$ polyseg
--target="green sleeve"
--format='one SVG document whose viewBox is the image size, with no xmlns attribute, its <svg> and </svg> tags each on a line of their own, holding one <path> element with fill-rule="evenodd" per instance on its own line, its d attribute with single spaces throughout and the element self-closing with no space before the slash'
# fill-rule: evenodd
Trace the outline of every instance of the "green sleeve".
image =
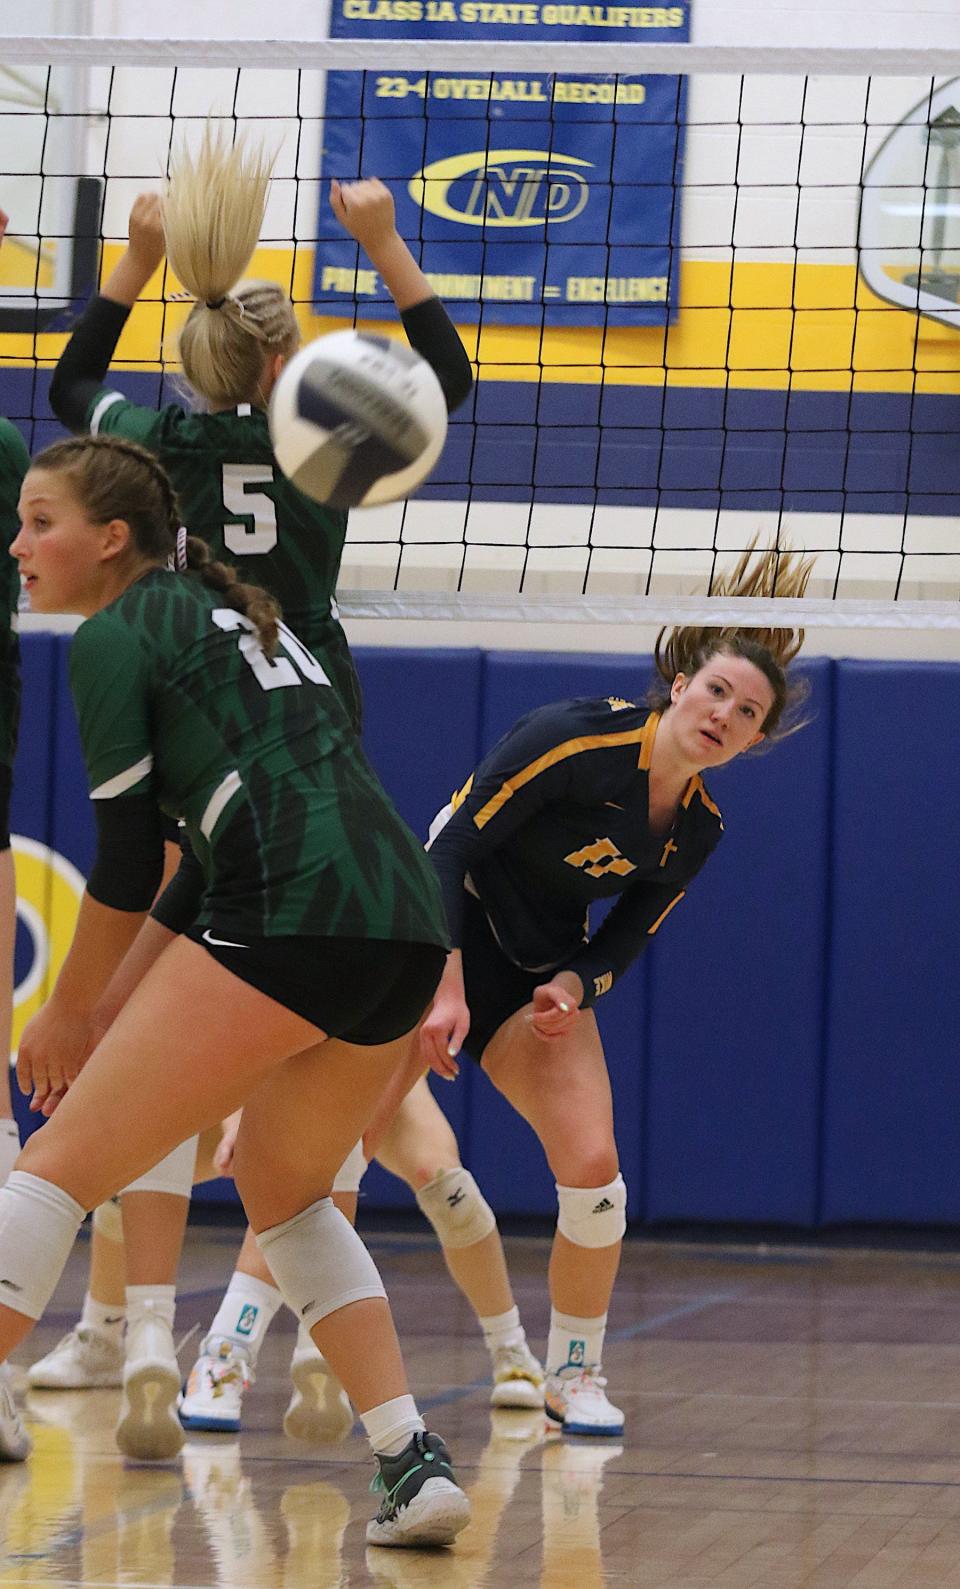
<svg viewBox="0 0 960 1589">
<path fill-rule="evenodd" d="M 108 609 L 83 622 L 74 637 L 70 660 L 70 679 L 92 800 L 149 792 L 153 786 L 153 750 L 150 717 L 150 686 L 148 662 L 136 632 Z"/>
<path fill-rule="evenodd" d="M 133 404 L 114 388 L 103 386 L 98 390 L 88 406 L 86 421 L 91 434 L 113 434 L 141 444 L 154 452 L 158 451 L 166 411 Z"/>
</svg>

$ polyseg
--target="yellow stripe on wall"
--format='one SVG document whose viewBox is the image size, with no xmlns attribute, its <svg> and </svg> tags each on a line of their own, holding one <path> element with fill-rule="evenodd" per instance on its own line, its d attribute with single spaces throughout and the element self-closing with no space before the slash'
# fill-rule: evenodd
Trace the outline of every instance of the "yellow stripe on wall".
<svg viewBox="0 0 960 1589">
<path fill-rule="evenodd" d="M 690 260 L 681 267 L 681 312 L 672 327 L 584 327 L 557 329 L 491 325 L 459 327 L 483 380 L 662 385 L 782 390 L 906 392 L 960 394 L 960 337 L 946 326 L 884 303 L 865 286 L 853 265 L 804 264 Z M 175 333 L 190 309 L 189 303 L 159 303 L 160 273 L 146 290 L 156 301 L 137 304 L 118 347 L 116 359 L 133 367 L 152 368 L 160 361 L 162 340 L 171 360 Z M 342 320 L 312 314 L 302 305 L 312 294 L 313 250 L 259 249 L 249 273 L 278 281 L 302 303 L 297 313 L 305 339 L 342 326 Z M 53 364 L 64 346 L 64 335 L 0 335 L 0 357 L 12 362 Z M 104 249 L 104 272 L 109 273 L 121 250 L 115 244 Z M 366 322 L 382 333 L 390 322 Z M 167 294 L 179 289 L 168 275 Z"/>
</svg>

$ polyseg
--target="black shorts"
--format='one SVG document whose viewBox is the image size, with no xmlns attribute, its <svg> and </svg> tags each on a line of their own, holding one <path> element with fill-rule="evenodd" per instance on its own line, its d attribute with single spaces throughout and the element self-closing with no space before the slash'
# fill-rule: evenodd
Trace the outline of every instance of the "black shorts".
<svg viewBox="0 0 960 1589">
<path fill-rule="evenodd" d="M 487 1045 L 500 1026 L 514 1013 L 532 1000 L 534 989 L 550 979 L 550 971 L 531 972 L 518 967 L 505 955 L 497 942 L 481 904 L 473 895 L 465 892 L 461 943 L 466 1001 L 472 1019 L 463 1051 L 479 1063 Z"/>
<path fill-rule="evenodd" d="M 328 1035 L 365 1047 L 390 1042 L 414 1028 L 430 1003 L 445 965 L 447 951 L 435 945 L 349 938 L 285 936 L 253 939 L 245 946 L 225 929 L 191 927 L 186 934 L 229 971 Z"/>
<path fill-rule="evenodd" d="M 10 830 L 9 826 L 12 780 L 12 769 L 7 765 L 0 763 L 0 852 L 10 848 Z"/>
</svg>

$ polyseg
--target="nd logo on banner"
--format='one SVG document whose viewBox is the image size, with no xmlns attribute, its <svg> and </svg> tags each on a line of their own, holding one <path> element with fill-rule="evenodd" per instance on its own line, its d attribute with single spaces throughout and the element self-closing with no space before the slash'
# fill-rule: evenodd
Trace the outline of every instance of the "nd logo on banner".
<svg viewBox="0 0 960 1589">
<path fill-rule="evenodd" d="M 84 876 L 66 858 L 48 846 L 16 834 L 12 837 L 17 893 L 17 941 L 12 1048 L 15 1054 L 24 1027 L 48 997 L 70 946 L 85 884 Z"/>
</svg>

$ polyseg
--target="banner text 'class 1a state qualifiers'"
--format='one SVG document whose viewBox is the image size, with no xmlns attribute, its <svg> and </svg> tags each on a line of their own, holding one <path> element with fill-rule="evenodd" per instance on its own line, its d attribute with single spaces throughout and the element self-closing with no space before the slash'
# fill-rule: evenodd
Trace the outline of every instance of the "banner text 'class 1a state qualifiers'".
<svg viewBox="0 0 960 1589">
<path fill-rule="evenodd" d="M 327 77 L 314 297 L 321 313 L 369 316 L 392 312 L 384 283 L 338 226 L 325 202 L 328 179 L 381 176 L 394 194 L 399 227 L 455 321 L 558 325 L 664 325 L 675 316 L 678 293 L 685 80 L 677 76 L 607 77 L 526 73 L 379 72 L 375 70 L 331 73 Z M 608 4 L 541 4 L 531 0 L 332 0 L 331 37 L 663 41 L 688 41 L 691 5 L 656 7 Z"/>
</svg>

